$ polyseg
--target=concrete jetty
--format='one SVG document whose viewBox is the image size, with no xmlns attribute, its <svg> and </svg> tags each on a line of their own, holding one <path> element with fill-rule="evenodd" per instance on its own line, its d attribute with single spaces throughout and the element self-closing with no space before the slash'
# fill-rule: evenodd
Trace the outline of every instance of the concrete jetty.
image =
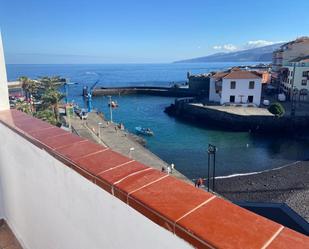
<svg viewBox="0 0 309 249">
<path fill-rule="evenodd" d="M 297 133 L 303 133 L 308 131 L 309 121 L 309 115 L 298 115 L 294 117 L 288 116 L 278 117 L 272 114 L 265 108 L 230 106 L 215 106 L 211 103 L 203 104 L 196 102 L 193 100 L 187 101 L 183 100 L 177 101 L 169 107 L 167 107 L 165 111 L 169 114 L 174 116 L 191 120 L 198 123 L 198 124 L 220 129 L 236 131 L 248 131 L 258 133 L 282 133 L 295 135 Z"/>
<path fill-rule="evenodd" d="M 103 87 L 99 88 L 95 88 L 93 91 L 93 96 L 115 95 L 141 94 L 148 95 L 162 96 L 173 97 L 188 97 L 197 96 L 196 92 L 194 92 L 187 88 L 168 87 L 164 87 L 142 86 L 135 86 L 133 87 L 121 87 L 105 88 Z"/>
<path fill-rule="evenodd" d="M 135 135 L 131 134 L 127 131 L 118 129 L 115 124 L 108 122 L 101 116 L 94 112 L 90 112 L 88 116 L 87 120 L 82 120 L 75 115 L 70 121 L 72 127 L 73 132 L 80 136 L 84 137 L 102 145 L 106 146 L 119 153 L 130 157 L 135 160 L 159 170 L 163 167 L 167 168 L 169 164 L 167 163 L 151 152 L 137 141 Z M 175 168 L 172 175 L 178 178 L 188 182 L 192 183 L 192 181 L 179 172 Z M 67 123 L 69 123 L 69 119 L 65 118 Z M 134 148 L 134 150 L 130 152 L 130 148 Z"/>
</svg>

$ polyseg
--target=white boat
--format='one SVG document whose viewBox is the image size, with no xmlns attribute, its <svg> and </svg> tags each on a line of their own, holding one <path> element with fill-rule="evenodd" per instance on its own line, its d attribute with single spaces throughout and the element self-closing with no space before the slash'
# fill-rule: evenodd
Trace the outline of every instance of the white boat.
<svg viewBox="0 0 309 249">
<path fill-rule="evenodd" d="M 111 101 L 108 105 L 109 107 L 116 108 L 119 106 L 117 102 L 113 101 Z"/>
<path fill-rule="evenodd" d="M 135 130 L 137 134 L 147 135 L 148 136 L 152 136 L 154 135 L 153 131 L 149 128 L 143 128 L 139 126 L 140 127 L 135 127 Z"/>
</svg>

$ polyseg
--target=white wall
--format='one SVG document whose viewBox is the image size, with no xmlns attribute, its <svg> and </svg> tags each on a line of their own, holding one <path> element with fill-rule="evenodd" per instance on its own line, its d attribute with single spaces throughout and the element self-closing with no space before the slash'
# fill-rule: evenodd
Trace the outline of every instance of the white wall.
<svg viewBox="0 0 309 249">
<path fill-rule="evenodd" d="M 67 167 L 44 151 L 38 148 L 4 126 L 0 123 L 0 135 L 2 142 L 0 146 L 0 189 L 3 195 L 3 201 L 5 218 L 17 237 L 26 249 L 83 249 L 87 248 L 96 249 L 142 249 L 146 248 L 161 249 L 182 248 L 187 249 L 192 247 L 180 238 L 160 227 L 133 209 L 87 180 L 74 171 Z"/>
<path fill-rule="evenodd" d="M 215 84 L 215 80 L 216 79 L 212 78 L 210 80 L 209 96 L 209 101 L 214 102 L 220 102 L 220 95 L 216 93 Z"/>
<path fill-rule="evenodd" d="M 240 95 L 245 95 L 242 99 L 243 103 L 246 103 L 250 95 L 254 96 L 253 100 L 253 104 L 260 105 L 261 97 L 262 86 L 261 85 L 261 79 L 254 78 L 256 79 L 223 79 L 222 86 L 221 104 L 228 103 L 230 102 L 230 96 L 233 95 L 235 96 L 235 103 L 240 103 L 241 101 Z M 230 82 L 232 81 L 236 81 L 236 88 L 231 90 L 230 86 Z M 255 84 L 254 89 L 249 89 L 249 82 L 254 80 Z"/>
<path fill-rule="evenodd" d="M 8 91 L 7 80 L 6 68 L 5 64 L 3 48 L 1 35 L 1 31 L 0 34 L 0 111 L 3 110 L 9 109 Z"/>
<path fill-rule="evenodd" d="M 295 67 L 295 71 L 294 84 L 293 84 L 298 90 L 305 89 L 309 90 L 309 79 L 308 81 L 307 78 L 308 77 L 303 77 L 303 72 L 308 71 L 309 71 L 309 64 L 308 62 L 308 66 L 299 66 Z M 289 81 L 293 81 L 293 75 L 290 74 L 291 70 L 293 73 L 294 67 L 292 66 L 290 66 L 286 68 L 290 69 L 289 70 L 289 78 L 288 76 Z M 301 84 L 302 82 L 302 80 L 306 80 L 307 80 L 307 81 L 307 85 L 305 86 Z M 291 84 L 288 83 L 287 85 L 290 87 L 291 87 Z"/>
</svg>

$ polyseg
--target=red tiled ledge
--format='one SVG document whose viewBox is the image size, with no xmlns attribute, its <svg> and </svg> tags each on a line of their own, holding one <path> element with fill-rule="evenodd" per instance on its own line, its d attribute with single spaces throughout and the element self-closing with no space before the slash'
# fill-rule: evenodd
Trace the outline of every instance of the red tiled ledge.
<svg viewBox="0 0 309 249">
<path fill-rule="evenodd" d="M 32 143 L 47 152 L 103 189 L 121 200 L 154 222 L 182 238 L 197 248 L 268 248 L 273 249 L 296 248 L 309 248 L 309 237 L 293 231 L 267 219 L 250 212 L 203 190 L 197 189 L 191 185 L 157 170 L 142 164 L 107 148 L 48 124 L 42 121 L 15 110 L 0 111 L 0 122 Z"/>
</svg>

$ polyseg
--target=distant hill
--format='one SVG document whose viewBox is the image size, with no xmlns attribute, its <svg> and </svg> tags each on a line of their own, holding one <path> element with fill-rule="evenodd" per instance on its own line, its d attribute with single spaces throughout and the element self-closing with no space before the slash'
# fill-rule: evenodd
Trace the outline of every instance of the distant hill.
<svg viewBox="0 0 309 249">
<path fill-rule="evenodd" d="M 262 47 L 245 50 L 235 52 L 223 53 L 217 53 L 212 55 L 201 57 L 190 59 L 183 60 L 174 62 L 175 63 L 193 63 L 214 62 L 242 62 L 257 61 L 263 62 L 272 61 L 272 52 L 280 47 L 283 43 L 280 43 L 276 44 Z"/>
</svg>

